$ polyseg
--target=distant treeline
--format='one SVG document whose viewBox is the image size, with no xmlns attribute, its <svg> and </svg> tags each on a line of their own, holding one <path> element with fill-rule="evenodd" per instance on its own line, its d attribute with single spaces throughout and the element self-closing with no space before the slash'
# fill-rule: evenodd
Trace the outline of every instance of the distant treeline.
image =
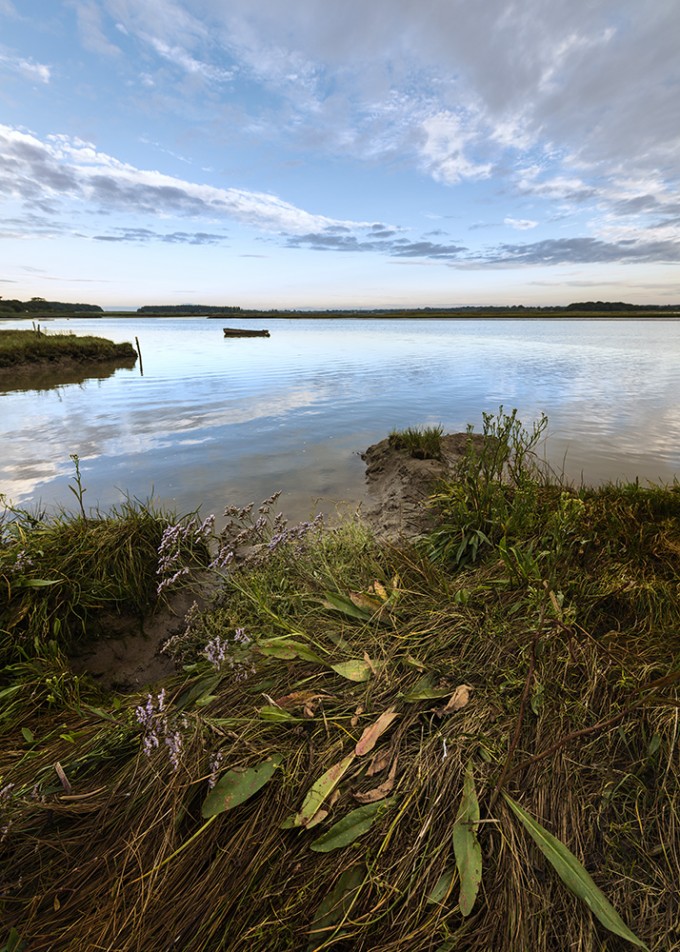
<svg viewBox="0 0 680 952">
<path fill-rule="evenodd" d="M 23 314 L 38 315 L 42 316 L 48 312 L 63 313 L 95 313 L 100 314 L 104 312 L 100 306 L 82 303 L 69 303 L 49 301 L 39 297 L 35 297 L 27 301 L 12 299 L 4 300 L 0 298 L 0 316 L 14 316 Z"/>
<path fill-rule="evenodd" d="M 239 306 L 211 306 L 188 304 L 181 305 L 151 305 L 143 306 L 137 309 L 136 313 L 140 314 L 155 315 L 184 315 L 234 313 L 242 311 Z"/>
<path fill-rule="evenodd" d="M 569 316 L 576 318 L 589 315 L 601 317 L 643 314 L 648 315 L 680 312 L 680 303 L 661 305 L 643 305 L 620 302 L 586 301 L 560 305 L 539 306 L 529 305 L 467 306 L 447 307 L 311 309 L 305 310 L 271 308 L 258 310 L 232 305 L 208 305 L 192 304 L 170 305 L 144 305 L 135 311 L 121 312 L 109 312 L 112 316 L 125 317 L 136 315 L 150 317 L 173 316 L 200 316 L 217 317 L 230 314 L 238 314 L 243 318 L 281 317 L 288 318 L 384 318 L 389 319 L 425 317 L 430 318 L 443 318 L 468 317 L 472 318 L 514 316 L 530 318 Z M 99 317 L 105 313 L 99 305 L 47 301 L 36 296 L 28 301 L 0 299 L 0 318 L 64 316 L 69 315 Z"/>
</svg>

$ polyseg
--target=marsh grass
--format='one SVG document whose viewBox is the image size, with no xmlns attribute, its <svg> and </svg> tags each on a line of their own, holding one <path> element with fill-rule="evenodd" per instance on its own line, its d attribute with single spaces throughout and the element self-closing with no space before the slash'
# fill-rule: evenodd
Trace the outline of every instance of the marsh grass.
<svg viewBox="0 0 680 952">
<path fill-rule="evenodd" d="M 443 433 L 443 426 L 431 426 L 429 427 L 411 427 L 401 430 L 395 430 L 390 433 L 388 439 L 391 446 L 396 449 L 406 450 L 411 457 L 421 459 L 433 459 L 440 460 L 442 456 L 441 440 Z"/>
<path fill-rule="evenodd" d="M 77 336 L 73 334 L 55 333 L 47 333 L 35 330 L 11 330 L 1 329 L 0 334 L 0 368 L 16 367 L 21 365 L 34 363 L 39 364 L 63 358 L 78 361 L 92 361 L 122 359 L 134 362 L 138 358 L 132 343 L 115 343 L 106 339 L 92 336 Z"/>
<path fill-rule="evenodd" d="M 105 613 L 131 613 L 142 617 L 156 603 L 158 584 L 159 545 L 168 526 L 190 522 L 190 516 L 180 520 L 174 515 L 134 501 L 128 501 L 104 513 L 96 511 L 88 516 L 83 504 L 84 489 L 77 468 L 76 492 L 81 512 L 76 516 L 64 510 L 51 517 L 6 506 L 0 517 L 0 661 L 6 663 L 71 650 L 75 641 L 95 636 L 98 619 Z M 183 542 L 178 556 L 185 565 L 198 566 L 208 564 L 208 549 L 204 542 L 188 536 Z"/>
<path fill-rule="evenodd" d="M 84 678 L 75 684 L 65 660 L 24 659 L 11 667 L 0 721 L 6 734 L 0 758 L 2 922 L 34 952 L 92 949 L 280 952 L 306 950 L 517 952 L 619 952 L 634 947 L 680 951 L 680 754 L 680 606 L 677 585 L 680 550 L 680 498 L 677 488 L 622 486 L 576 491 L 537 480 L 511 530 L 489 537 L 473 562 L 442 557 L 420 548 L 379 545 L 359 521 L 332 531 L 290 532 L 273 548 L 262 538 L 249 557 L 229 561 L 215 606 L 193 610 L 173 649 L 183 672 L 142 697 L 100 696 Z M 632 931 L 633 940 L 614 935 L 564 883 L 518 819 L 505 794 L 569 848 Z M 479 843 L 480 889 L 464 906 L 459 893 L 474 875 L 460 868 L 453 840 Z M 464 792 L 471 784 L 480 822 L 462 822 Z M 205 810 L 209 792 L 229 789 L 216 813 Z M 511 493 L 506 474 L 497 472 L 488 492 Z M 269 763 L 269 779 L 254 793 L 243 789 Z M 359 829 L 353 810 L 379 805 Z M 234 539 L 250 516 L 244 509 L 234 517 Z M 372 726 L 374 749 L 357 745 Z M 338 848 L 322 852 L 332 834 Z"/>
</svg>

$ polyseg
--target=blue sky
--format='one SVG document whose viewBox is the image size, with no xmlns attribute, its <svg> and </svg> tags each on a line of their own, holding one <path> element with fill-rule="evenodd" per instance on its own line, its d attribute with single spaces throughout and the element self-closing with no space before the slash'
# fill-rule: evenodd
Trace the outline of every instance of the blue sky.
<svg viewBox="0 0 680 952">
<path fill-rule="evenodd" d="M 0 0 L 0 295 L 94 302 L 106 307 L 189 302 L 257 307 L 375 307 L 566 303 L 597 299 L 666 304 L 680 302 L 680 56 L 680 6 L 676 0 L 487 0 L 103 0 Z"/>
</svg>

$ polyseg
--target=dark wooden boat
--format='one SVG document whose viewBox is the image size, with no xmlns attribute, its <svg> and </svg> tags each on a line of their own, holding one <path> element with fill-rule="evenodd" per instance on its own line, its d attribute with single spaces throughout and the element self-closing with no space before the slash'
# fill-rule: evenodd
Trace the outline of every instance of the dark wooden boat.
<svg viewBox="0 0 680 952">
<path fill-rule="evenodd" d="M 265 329 L 261 329 L 229 328 L 223 328 L 224 336 L 229 338 L 236 337 L 269 337 L 270 335 L 269 331 Z"/>
</svg>

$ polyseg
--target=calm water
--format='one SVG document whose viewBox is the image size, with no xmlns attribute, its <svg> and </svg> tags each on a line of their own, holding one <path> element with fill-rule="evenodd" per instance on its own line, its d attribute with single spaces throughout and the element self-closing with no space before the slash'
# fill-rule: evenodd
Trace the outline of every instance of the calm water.
<svg viewBox="0 0 680 952">
<path fill-rule="evenodd" d="M 517 408 L 526 426 L 545 411 L 550 424 L 544 451 L 549 460 L 572 479 L 590 483 L 631 478 L 669 482 L 680 475 L 680 323 L 671 321 L 407 321 L 391 323 L 371 320 L 311 321 L 267 320 L 271 338 L 224 340 L 221 320 L 129 319 L 51 321 L 46 328 L 132 341 L 139 337 L 145 371 L 122 369 L 105 378 L 62 384 L 42 376 L 37 390 L 0 390 L 0 490 L 16 504 L 73 505 L 70 453 L 80 455 L 86 505 L 107 507 L 128 495 L 169 504 L 178 511 L 221 512 L 226 504 L 259 501 L 278 488 L 284 490 L 281 506 L 291 518 L 305 518 L 320 509 L 331 513 L 338 500 L 356 504 L 364 498 L 364 468 L 359 453 L 397 427 L 441 423 L 448 432 L 463 430 L 471 422 L 480 431 L 482 411 Z M 26 322 L 1 322 L 2 327 L 29 327 Z"/>
</svg>

